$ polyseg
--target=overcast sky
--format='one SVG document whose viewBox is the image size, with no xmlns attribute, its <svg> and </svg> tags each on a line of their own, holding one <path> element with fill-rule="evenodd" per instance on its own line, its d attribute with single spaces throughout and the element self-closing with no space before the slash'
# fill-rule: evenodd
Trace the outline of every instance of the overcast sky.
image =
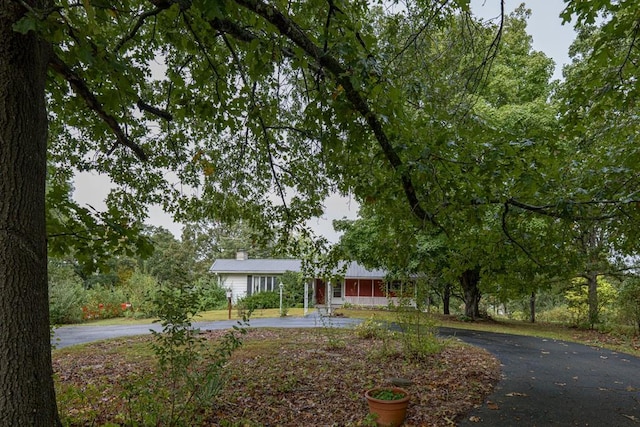
<svg viewBox="0 0 640 427">
<path fill-rule="evenodd" d="M 561 19 L 559 15 L 564 7 L 564 0 L 530 0 L 524 4 L 533 11 L 528 24 L 528 30 L 533 38 L 533 48 L 543 52 L 556 62 L 555 79 L 561 78 L 562 65 L 569 61 L 568 54 L 568 49 L 574 38 L 575 34 L 571 25 L 561 25 Z M 335 196 L 326 201 L 326 213 L 320 218 L 310 222 L 310 226 L 333 242 L 337 241 L 338 235 L 333 231 L 332 224 L 333 219 L 339 219 L 345 217 L 354 219 L 357 214 L 357 203 L 352 199 Z M 90 204 L 97 209 L 104 209 L 104 201 L 109 189 L 109 182 L 105 178 L 87 173 L 82 173 L 75 183 L 75 198 L 81 202 Z M 475 14 L 484 19 L 491 19 L 499 16 L 500 6 L 500 0 L 471 0 L 472 8 Z M 181 234 L 182 226 L 173 222 L 170 216 L 157 207 L 151 207 L 150 212 L 149 224 L 166 227 L 179 238 Z M 505 10 L 507 15 L 523 2 L 518 0 L 505 0 Z"/>
</svg>

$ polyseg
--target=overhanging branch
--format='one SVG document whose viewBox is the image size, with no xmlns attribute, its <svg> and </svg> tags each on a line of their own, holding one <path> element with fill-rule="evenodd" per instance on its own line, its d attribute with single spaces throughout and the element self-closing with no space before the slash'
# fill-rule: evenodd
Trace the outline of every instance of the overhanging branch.
<svg viewBox="0 0 640 427">
<path fill-rule="evenodd" d="M 405 170 L 404 165 L 398 154 L 394 149 L 378 117 L 370 108 L 366 100 L 352 84 L 347 71 L 336 58 L 326 53 L 311 40 L 297 24 L 274 7 L 259 0 L 234 0 L 237 4 L 257 14 L 277 28 L 279 32 L 289 39 L 322 67 L 328 70 L 342 87 L 348 100 L 354 108 L 366 121 L 391 166 L 399 175 L 404 192 L 413 214 L 422 221 L 428 221 L 437 226 L 434 215 L 422 207 L 410 175 Z"/>
<path fill-rule="evenodd" d="M 65 79 L 71 86 L 76 94 L 84 100 L 89 108 L 93 110 L 109 127 L 114 132 L 118 144 L 125 146 L 132 150 L 140 160 L 145 161 L 149 158 L 142 148 L 128 138 L 116 119 L 105 111 L 102 105 L 97 98 L 88 87 L 83 79 L 77 74 L 53 52 L 50 54 L 50 60 L 49 64 L 53 70 L 65 78 Z"/>
</svg>

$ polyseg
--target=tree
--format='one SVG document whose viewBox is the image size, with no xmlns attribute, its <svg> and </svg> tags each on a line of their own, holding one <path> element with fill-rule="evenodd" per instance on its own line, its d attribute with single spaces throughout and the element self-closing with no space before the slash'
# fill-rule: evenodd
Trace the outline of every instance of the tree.
<svg viewBox="0 0 640 427">
<path fill-rule="evenodd" d="M 0 142 L 0 233 L 0 325 L 0 376 L 5 379 L 0 399 L 3 422 L 16 425 L 54 425 L 57 421 L 51 374 L 46 289 L 45 182 L 48 158 L 60 171 L 89 170 L 109 174 L 115 187 L 107 199 L 108 212 L 121 212 L 110 228 L 123 232 L 146 217 L 146 204 L 157 203 L 172 211 L 179 220 L 209 218 L 225 222 L 246 221 L 252 229 L 280 228 L 285 237 L 307 218 L 321 213 L 323 200 L 330 191 L 353 192 L 362 200 L 369 198 L 403 204 L 416 221 L 438 228 L 452 225 L 463 216 L 476 217 L 478 205 L 504 206 L 556 217 L 564 214 L 562 209 L 528 193 L 524 200 L 510 194 L 481 190 L 484 184 L 508 182 L 510 165 L 499 161 L 510 145 L 499 144 L 499 151 L 481 145 L 497 135 L 468 112 L 468 97 L 455 89 L 484 80 L 487 55 L 450 56 L 447 69 L 418 68 L 412 46 L 429 43 L 429 36 L 451 25 L 462 34 L 461 40 L 474 40 L 464 24 L 469 1 L 411 2 L 402 11 L 386 11 L 365 1 L 341 2 L 315 0 L 300 2 L 226 1 L 120 0 L 110 3 L 24 0 L 1 0 L 0 5 Z M 423 72 L 430 69 L 432 77 L 451 75 L 437 84 Z M 53 193 L 47 202 L 54 204 L 61 199 Z M 488 46 L 494 53 L 498 38 Z M 47 142 L 47 120 L 51 134 Z"/>
<path fill-rule="evenodd" d="M 366 190 L 361 213 L 366 221 L 341 239 L 358 260 L 377 264 L 391 270 L 398 267 L 414 272 L 417 264 L 424 274 L 444 273 L 444 283 L 458 282 L 464 294 L 466 316 L 473 319 L 479 316 L 481 278 L 486 277 L 484 285 L 489 291 L 489 282 L 509 268 L 514 272 L 515 258 L 520 270 L 535 270 L 548 249 L 540 237 L 548 233 L 531 231 L 545 227 L 545 223 L 523 214 L 524 209 L 512 206 L 516 199 L 527 200 L 540 191 L 554 166 L 553 145 L 549 137 L 557 126 L 549 99 L 552 62 L 542 54 L 532 50 L 530 37 L 526 33 L 527 10 L 520 8 L 503 23 L 500 50 L 491 60 L 491 74 L 474 78 L 477 69 L 486 59 L 464 40 L 474 39 L 483 54 L 494 41 L 490 31 L 476 23 L 454 18 L 442 32 L 433 31 L 424 39 L 416 38 L 407 51 L 424 60 L 416 65 L 399 64 L 394 74 L 429 82 L 428 90 L 440 89 L 448 98 L 432 97 L 425 87 L 415 90 L 416 81 L 403 82 L 411 90 L 407 92 L 409 116 L 423 118 L 412 123 L 421 131 L 403 141 L 402 152 L 406 163 L 413 167 L 413 183 L 429 206 L 437 212 L 432 221 L 416 222 L 413 214 L 399 199 L 399 192 L 383 168 L 363 171 L 360 186 L 369 185 L 376 191 Z M 426 253 L 419 250 L 428 242 L 439 242 L 440 254 Z M 458 36 L 462 28 L 472 28 L 467 38 Z M 428 134 L 436 143 L 424 140 Z M 357 245 L 368 246 L 368 250 L 359 249 Z M 393 46 L 393 36 L 387 36 Z"/>
</svg>

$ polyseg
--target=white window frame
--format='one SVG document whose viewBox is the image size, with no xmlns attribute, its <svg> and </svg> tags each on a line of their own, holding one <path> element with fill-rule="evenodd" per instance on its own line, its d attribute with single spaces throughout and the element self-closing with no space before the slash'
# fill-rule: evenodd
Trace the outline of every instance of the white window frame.
<svg viewBox="0 0 640 427">
<path fill-rule="evenodd" d="M 260 293 L 261 292 L 278 290 L 278 286 L 280 282 L 280 276 L 272 275 L 252 275 L 252 294 Z"/>
</svg>

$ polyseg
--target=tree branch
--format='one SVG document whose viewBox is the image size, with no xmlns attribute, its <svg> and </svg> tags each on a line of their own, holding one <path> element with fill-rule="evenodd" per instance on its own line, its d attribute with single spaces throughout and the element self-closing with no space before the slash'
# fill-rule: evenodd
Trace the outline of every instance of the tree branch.
<svg viewBox="0 0 640 427">
<path fill-rule="evenodd" d="M 507 227 L 506 221 L 509 210 L 509 204 L 504 202 L 504 208 L 501 220 L 501 224 L 503 232 L 508 239 L 510 241 L 516 245 L 525 255 L 539 267 L 543 267 L 541 263 L 533 257 L 533 255 L 522 245 L 511 236 Z"/>
<path fill-rule="evenodd" d="M 164 119 L 169 122 L 173 120 L 173 116 L 169 112 L 150 105 L 139 99 L 136 104 L 138 108 L 142 111 L 144 111 Z"/>
<path fill-rule="evenodd" d="M 261 16 L 268 22 L 275 26 L 281 34 L 287 37 L 320 65 L 328 70 L 334 77 L 337 83 L 342 86 L 348 99 L 354 108 L 366 121 L 391 166 L 400 176 L 401 184 L 413 214 L 422 221 L 428 221 L 439 227 L 433 214 L 425 210 L 421 204 L 411 178 L 404 168 L 404 164 L 395 150 L 383 128 L 381 121 L 368 105 L 366 100 L 351 83 L 349 73 L 336 58 L 327 54 L 310 39 L 298 25 L 274 7 L 259 0 L 234 0 L 237 4 Z"/>
<path fill-rule="evenodd" d="M 166 9 L 170 6 L 170 3 L 165 3 L 160 5 L 154 9 L 144 12 L 138 19 L 136 23 L 132 29 L 119 41 L 115 47 L 114 51 L 116 52 L 120 50 L 126 43 L 134 38 L 139 30 L 142 26 L 147 18 L 158 15 L 162 11 Z"/>
<path fill-rule="evenodd" d="M 128 138 L 116 119 L 105 111 L 102 105 L 88 87 L 83 79 L 77 74 L 53 52 L 51 52 L 49 64 L 53 70 L 65 78 L 71 86 L 76 94 L 84 100 L 89 108 L 93 110 L 111 129 L 114 133 L 117 139 L 117 144 L 123 145 L 131 149 L 140 160 L 145 161 L 149 158 L 142 148 Z"/>
</svg>

